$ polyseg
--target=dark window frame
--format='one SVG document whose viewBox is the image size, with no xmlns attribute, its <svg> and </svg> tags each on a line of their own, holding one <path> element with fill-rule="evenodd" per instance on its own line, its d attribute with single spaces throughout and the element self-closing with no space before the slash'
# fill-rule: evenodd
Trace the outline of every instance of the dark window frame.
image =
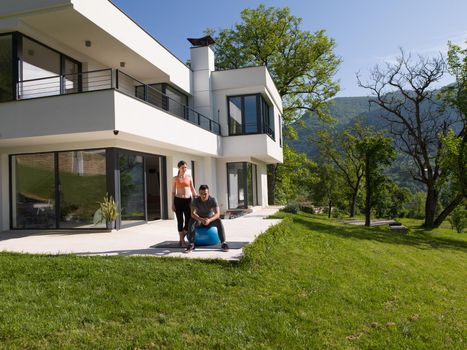
<svg viewBox="0 0 467 350">
<path fill-rule="evenodd" d="M 60 216 L 60 192 L 59 187 L 60 187 L 58 155 L 61 153 L 76 151 L 85 151 L 104 150 L 106 159 L 106 189 L 107 193 L 111 194 L 118 203 L 121 203 L 120 176 L 120 170 L 118 162 L 118 156 L 124 152 L 128 154 L 134 154 L 143 156 L 143 165 L 145 161 L 144 156 L 157 156 L 160 162 L 161 194 L 161 219 L 168 219 L 167 194 L 167 165 L 166 156 L 161 154 L 156 154 L 131 150 L 122 148 L 110 147 L 92 147 L 94 148 L 72 149 L 67 149 L 55 151 L 44 151 L 16 153 L 8 155 L 8 178 L 9 200 L 9 216 L 10 222 L 9 224 L 10 230 L 29 230 L 26 228 L 17 228 L 13 227 L 13 179 L 12 166 L 13 157 L 25 155 L 44 154 L 52 154 L 54 158 L 55 194 L 56 227 L 52 228 L 44 228 L 44 230 L 55 230 L 60 228 L 59 222 Z M 116 228 L 121 229 L 121 219 L 119 215 L 116 221 Z M 95 228 L 68 228 L 71 230 L 95 230 Z M 145 203 L 145 222 L 147 217 L 146 208 L 146 200 Z M 146 183 L 144 183 L 146 197 Z"/>
<path fill-rule="evenodd" d="M 12 35 L 12 97 L 12 101 L 18 100 L 17 91 L 17 83 L 22 80 L 23 73 L 22 68 L 23 57 L 22 56 L 23 38 L 30 40 L 58 54 L 60 59 L 60 75 L 62 78 L 65 71 L 65 62 L 67 59 L 78 65 L 78 91 L 82 91 L 82 80 L 81 76 L 82 70 L 82 62 L 79 61 L 33 38 L 18 31 L 14 31 L 12 32 L 0 33 L 0 36 Z M 64 88 L 62 81 L 60 89 Z"/>
<path fill-rule="evenodd" d="M 227 95 L 227 108 L 228 136 L 250 135 L 261 134 L 266 134 L 274 140 L 275 140 L 274 119 L 274 114 L 272 117 L 272 126 L 269 122 L 274 109 L 262 95 L 262 94 L 257 93 L 255 94 L 233 95 Z M 256 132 L 245 132 L 245 98 L 251 96 L 256 96 Z M 230 107 L 230 98 L 240 98 L 241 111 L 242 121 L 241 129 L 241 133 L 233 133 L 231 126 Z M 267 106 L 267 123 L 266 125 L 264 110 L 264 106 Z M 271 135 L 267 129 L 267 127 L 272 130 Z"/>
<path fill-rule="evenodd" d="M 258 193 L 258 186 L 257 167 L 257 163 L 248 162 L 226 162 L 227 187 L 227 195 L 228 193 L 227 201 L 227 205 L 228 209 L 245 209 L 249 207 L 249 193 L 254 190 L 248 184 L 248 165 L 251 165 L 252 181 L 256 184 L 253 186 L 255 193 L 252 192 L 252 201 L 251 206 L 257 206 L 259 202 Z M 239 163 L 242 165 L 242 168 L 244 176 L 241 180 L 245 190 L 244 197 L 245 204 L 243 206 L 239 206 L 235 208 L 230 208 L 230 194 L 231 196 L 230 187 L 229 168 L 229 164 L 237 164 Z"/>
<path fill-rule="evenodd" d="M 17 51 L 18 50 L 17 45 L 17 39 L 16 37 L 18 32 L 8 32 L 4 33 L 0 33 L 0 37 L 3 36 L 11 36 L 11 62 L 10 73 L 12 74 L 11 79 L 10 94 L 11 92 L 11 98 L 12 99 L 3 101 L 4 102 L 14 101 L 16 98 L 16 85 L 18 77 Z"/>
</svg>

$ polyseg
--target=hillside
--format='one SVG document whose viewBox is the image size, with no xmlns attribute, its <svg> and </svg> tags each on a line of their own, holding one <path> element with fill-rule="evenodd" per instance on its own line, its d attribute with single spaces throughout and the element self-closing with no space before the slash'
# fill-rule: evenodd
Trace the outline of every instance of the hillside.
<svg viewBox="0 0 467 350">
<path fill-rule="evenodd" d="M 368 99 L 365 95 L 360 97 L 341 97 L 333 99 L 329 109 L 329 114 L 335 119 L 334 128 L 340 131 L 358 119 L 363 121 L 365 124 L 375 126 L 378 130 L 387 129 L 387 122 L 380 117 L 382 112 L 380 108 L 374 105 L 369 106 Z M 317 160 L 319 155 L 316 145 L 312 141 L 316 136 L 318 130 L 329 127 L 329 124 L 319 120 L 314 116 L 307 115 L 303 117 L 304 126 L 297 125 L 296 128 L 298 136 L 298 140 L 290 140 L 286 139 L 285 142 L 299 152 L 306 153 L 310 159 Z M 388 173 L 392 179 L 401 185 L 412 189 L 412 191 L 418 191 L 423 190 L 422 185 L 411 178 L 409 168 L 413 162 L 404 155 L 399 154 L 397 159 L 388 170 Z M 424 108 L 433 108 L 433 104 L 427 103 Z M 444 113 L 453 113 L 449 110 Z"/>
<path fill-rule="evenodd" d="M 339 130 L 344 128 L 354 121 L 358 118 L 363 120 L 373 125 L 377 125 L 382 123 L 377 114 L 377 109 L 373 106 L 370 108 L 368 101 L 368 97 L 363 96 L 361 97 L 342 97 L 333 99 L 329 109 L 329 114 L 334 118 L 335 122 L 334 126 Z M 298 151 L 306 153 L 311 159 L 316 159 L 317 155 L 317 151 L 310 141 L 314 136 L 318 130 L 329 126 L 329 124 L 319 120 L 313 116 L 305 115 L 303 118 L 304 126 L 296 126 L 297 132 L 299 136 L 297 140 L 286 140 L 285 142 Z"/>
</svg>

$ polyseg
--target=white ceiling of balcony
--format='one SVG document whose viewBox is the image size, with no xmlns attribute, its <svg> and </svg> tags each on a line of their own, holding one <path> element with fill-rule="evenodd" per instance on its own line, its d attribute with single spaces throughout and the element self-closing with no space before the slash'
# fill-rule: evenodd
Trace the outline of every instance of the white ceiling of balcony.
<svg viewBox="0 0 467 350">
<path fill-rule="evenodd" d="M 168 75 L 151 63 L 129 48 L 110 34 L 77 12 L 71 7 L 68 8 L 45 12 L 35 12 L 31 14 L 21 16 L 21 20 L 28 26 L 41 35 L 49 38 L 63 46 L 67 47 L 71 49 L 70 53 L 64 52 L 72 57 L 81 61 L 86 57 L 92 61 L 96 61 L 106 67 L 117 68 L 139 80 L 145 83 L 149 83 L 161 81 L 168 81 Z M 86 47 L 85 43 L 86 39 L 91 41 L 91 47 Z M 125 68 L 120 68 L 120 62 L 125 62 Z M 77 53 L 83 57 L 74 57 L 72 53 Z M 36 35 L 36 39 L 40 40 Z"/>
</svg>

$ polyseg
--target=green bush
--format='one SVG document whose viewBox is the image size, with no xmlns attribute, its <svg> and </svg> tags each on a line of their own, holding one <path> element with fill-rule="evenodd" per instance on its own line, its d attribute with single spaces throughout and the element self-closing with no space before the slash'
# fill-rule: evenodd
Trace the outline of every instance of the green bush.
<svg viewBox="0 0 467 350">
<path fill-rule="evenodd" d="M 314 206 L 310 203 L 300 203 L 300 211 L 304 212 L 305 213 L 311 214 L 315 214 L 315 210 Z"/>
<path fill-rule="evenodd" d="M 458 233 L 462 233 L 467 225 L 467 211 L 464 207 L 460 206 L 459 205 L 452 213 L 448 218 L 449 221 L 453 230 L 454 230 L 455 228 Z"/>
<path fill-rule="evenodd" d="M 300 208 L 300 206 L 296 203 L 288 203 L 285 207 L 281 209 L 281 211 L 289 213 L 297 214 Z"/>
<path fill-rule="evenodd" d="M 332 217 L 335 218 L 341 218 L 345 216 L 348 216 L 348 213 L 343 210 L 342 210 L 338 208 L 333 208 L 331 214 Z"/>
</svg>

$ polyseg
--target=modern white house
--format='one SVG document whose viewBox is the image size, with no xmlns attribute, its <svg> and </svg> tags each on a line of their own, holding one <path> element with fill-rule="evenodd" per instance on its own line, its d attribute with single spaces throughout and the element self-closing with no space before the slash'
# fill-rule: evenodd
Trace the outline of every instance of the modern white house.
<svg viewBox="0 0 467 350">
<path fill-rule="evenodd" d="M 177 164 L 181 159 L 187 162 L 196 187 L 208 183 L 212 195 L 217 198 L 222 212 L 239 208 L 264 207 L 268 205 L 267 165 L 282 162 L 281 118 L 282 108 L 281 99 L 267 69 L 263 67 L 216 71 L 210 37 L 192 41 L 190 67 L 182 62 L 109 0 L 1 0 L 0 7 L 0 231 L 15 229 L 64 229 L 93 228 L 93 216 L 105 193 L 112 194 L 122 210 L 116 228 L 155 220 L 172 218 L 171 205 L 171 180 L 177 171 Z"/>
</svg>

